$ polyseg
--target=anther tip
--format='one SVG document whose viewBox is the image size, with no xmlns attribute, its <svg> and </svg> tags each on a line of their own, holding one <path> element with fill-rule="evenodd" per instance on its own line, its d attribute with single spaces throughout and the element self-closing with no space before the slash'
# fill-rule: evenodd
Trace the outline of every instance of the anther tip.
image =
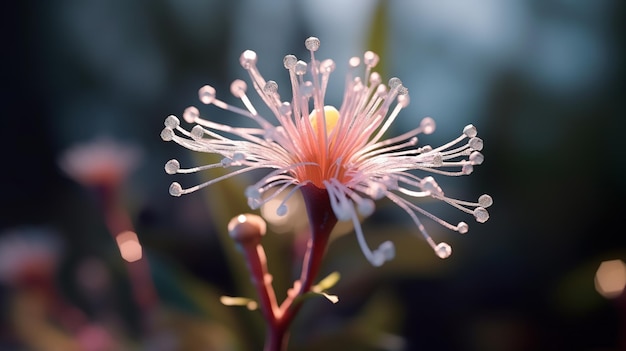
<svg viewBox="0 0 626 351">
<path fill-rule="evenodd" d="M 170 195 L 177 197 L 181 196 L 183 194 L 183 190 L 181 185 L 177 182 L 173 182 L 170 186 L 169 191 Z"/>
<path fill-rule="evenodd" d="M 461 234 L 465 234 L 468 232 L 469 228 L 468 224 L 464 222 L 459 222 L 457 225 L 457 231 Z"/>
<path fill-rule="evenodd" d="M 180 168 L 180 163 L 176 159 L 172 159 L 167 162 L 164 168 L 167 174 L 173 175 L 171 174 L 176 174 L 177 172 Z"/>
<path fill-rule="evenodd" d="M 435 246 L 434 250 L 438 257 L 442 258 L 443 259 L 447 258 L 451 255 L 452 251 L 451 246 L 444 242 L 441 242 Z"/>
<path fill-rule="evenodd" d="M 320 40 L 316 37 L 310 37 L 305 40 L 305 46 L 308 50 L 312 51 L 316 51 L 319 49 L 320 45 Z"/>
<path fill-rule="evenodd" d="M 257 53 L 251 50 L 246 50 L 241 54 L 240 59 L 240 63 L 244 69 L 248 69 L 255 65 L 257 61 Z"/>
<path fill-rule="evenodd" d="M 205 104 L 211 104 L 215 99 L 216 95 L 216 91 L 212 86 L 206 85 L 201 88 L 200 88 L 198 93 L 200 101 Z"/>
<path fill-rule="evenodd" d="M 188 123 L 194 123 L 197 117 L 198 119 L 199 117 L 199 111 L 196 107 L 192 106 L 188 106 L 184 111 L 183 114 L 183 119 Z"/>
<path fill-rule="evenodd" d="M 253 214 L 241 214 L 231 219 L 228 225 L 229 236 L 242 245 L 255 245 L 259 243 L 261 238 L 266 232 L 266 223 L 260 216 Z"/>
<path fill-rule="evenodd" d="M 485 208 L 481 207 L 478 207 L 473 210 L 473 214 L 477 222 L 482 223 L 486 222 L 489 218 L 489 214 L 487 210 Z"/>
<path fill-rule="evenodd" d="M 471 124 L 468 125 L 463 128 L 463 133 L 468 137 L 475 137 L 477 134 L 477 129 Z"/>
<path fill-rule="evenodd" d="M 160 135 L 163 141 L 170 141 L 172 140 L 174 136 L 174 132 L 171 128 L 167 127 L 163 129 Z"/>
</svg>

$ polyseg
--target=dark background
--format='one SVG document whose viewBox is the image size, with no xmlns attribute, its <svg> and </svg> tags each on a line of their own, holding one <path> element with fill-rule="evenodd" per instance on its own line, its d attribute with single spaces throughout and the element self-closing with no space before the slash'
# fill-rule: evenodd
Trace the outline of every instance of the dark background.
<svg viewBox="0 0 626 351">
<path fill-rule="evenodd" d="M 343 344 L 328 330 L 345 331 L 347 345 L 363 343 L 363 325 L 392 334 L 379 349 L 393 349 L 398 342 L 409 350 L 626 350 L 626 310 L 624 296 L 606 300 L 594 290 L 594 274 L 601 261 L 626 258 L 626 237 L 623 224 L 624 194 L 623 134 L 626 128 L 624 105 L 624 5 L 622 1 L 513 1 L 507 4 L 481 0 L 470 7 L 462 1 L 447 1 L 438 5 L 366 2 L 323 3 L 270 1 L 264 7 L 247 1 L 218 2 L 184 1 L 65 1 L 53 2 L 23 1 L 5 4 L 2 13 L 2 205 L 0 229 L 4 234 L 35 229 L 52 233 L 65 247 L 56 274 L 61 294 L 80 308 L 89 309 L 76 291 L 73 272 L 84 257 L 98 257 L 116 272 L 121 292 L 120 313 L 128 321 L 130 338 L 141 339 L 124 272 L 93 195 L 62 173 L 57 164 L 60 154 L 73 145 L 104 134 L 142 147 L 143 159 L 125 186 L 126 208 L 152 261 L 163 305 L 179 307 L 189 286 L 162 284 L 170 276 L 184 275 L 223 294 L 236 294 L 237 279 L 229 273 L 227 256 L 222 249 L 206 192 L 173 199 L 166 192 L 172 178 L 163 172 L 163 164 L 173 156 L 189 163 L 197 161 L 189 152 L 159 139 L 164 118 L 196 103 L 197 88 L 210 83 L 225 97 L 231 80 L 245 77 L 236 57 L 247 48 L 259 52 L 261 69 L 268 78 L 285 79 L 281 58 L 290 52 L 304 57 L 303 39 L 316 34 L 322 41 L 321 56 L 335 59 L 338 69 L 330 83 L 342 88 L 341 68 L 348 57 L 373 47 L 382 55 L 384 76 L 398 75 L 411 92 L 412 103 L 401 115 L 396 129 L 416 124 L 420 117 L 430 115 L 439 123 L 432 144 L 451 139 L 468 123 L 475 123 L 484 142 L 486 161 L 471 177 L 446 181 L 449 193 L 470 199 L 486 192 L 494 197 L 490 220 L 484 225 L 473 224 L 467 237 L 442 232 L 455 251 L 449 260 L 420 259 L 412 266 L 413 257 L 431 254 L 420 240 L 407 241 L 412 248 L 398 251 L 398 264 L 380 272 L 367 266 L 357 249 L 353 235 L 343 236 L 330 247 L 327 271 L 338 270 L 346 277 L 337 286 L 342 303 L 304 311 L 295 327 L 293 342 L 307 345 L 306 329 L 328 350 Z M 401 212 L 383 204 L 381 211 L 363 225 L 375 239 L 390 231 L 396 239 L 415 230 Z M 13 329 L 12 318 L 6 313 L 1 324 L 8 349 L 24 349 Z M 3 281 L 4 308 L 20 290 Z M 202 320 L 221 320 L 201 309 L 194 310 Z M 384 322 L 389 311 L 393 322 Z"/>
</svg>

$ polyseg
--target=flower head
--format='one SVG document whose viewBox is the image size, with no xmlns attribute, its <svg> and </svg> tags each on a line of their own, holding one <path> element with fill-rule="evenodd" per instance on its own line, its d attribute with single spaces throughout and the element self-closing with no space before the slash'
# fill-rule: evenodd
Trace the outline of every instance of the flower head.
<svg viewBox="0 0 626 351">
<path fill-rule="evenodd" d="M 106 137 L 101 137 L 92 141 L 76 145 L 65 151 L 59 160 L 59 165 L 66 174 L 78 182 L 86 186 L 94 186 L 107 185 L 118 186 L 125 180 L 131 171 L 135 168 L 139 161 L 141 156 L 141 152 L 137 147 L 120 143 Z"/>
<path fill-rule="evenodd" d="M 245 109 L 233 106 L 218 99 L 214 88 L 207 85 L 199 90 L 200 102 L 233 112 L 256 122 L 257 128 L 243 128 L 214 122 L 202 117 L 197 107 L 188 107 L 183 114 L 184 121 L 196 124 L 191 130 L 184 129 L 176 116 L 167 116 L 161 136 L 164 141 L 173 141 L 191 150 L 222 155 L 221 162 L 183 170 L 177 160 L 169 160 L 165 166 L 167 174 L 190 173 L 218 167 L 231 168 L 230 173 L 189 188 L 184 188 L 177 182 L 171 183 L 170 192 L 174 197 L 186 194 L 233 176 L 259 169 L 267 169 L 269 173 L 244 191 L 252 210 L 286 192 L 282 205 L 276 207 L 279 215 L 287 213 L 286 200 L 305 185 L 327 190 L 334 215 L 341 221 L 352 221 L 362 250 L 371 263 L 378 266 L 395 256 L 392 242 L 385 242 L 377 249 L 371 250 L 366 243 L 358 216 L 369 216 L 375 209 L 374 201 L 386 197 L 405 211 L 415 223 L 426 240 L 440 258 L 451 255 L 450 245 L 436 242 L 429 236 L 419 218 L 426 217 L 454 231 L 466 233 L 469 226 L 464 222 L 452 224 L 431 214 L 414 203 L 414 199 L 430 197 L 444 202 L 475 217 L 478 222 L 484 222 L 490 217 L 486 209 L 492 202 L 490 195 L 482 195 L 475 203 L 447 197 L 433 176 L 458 176 L 471 174 L 474 166 L 483 163 L 482 143 L 474 126 L 467 125 L 459 137 L 439 147 L 417 146 L 418 134 L 431 134 L 435 129 L 435 122 L 428 116 L 414 129 L 388 139 L 384 137 L 401 110 L 409 104 L 408 92 L 399 78 L 392 78 L 384 85 L 379 74 L 373 71 L 380 57 L 368 50 L 362 58 L 354 57 L 349 60 L 350 72 L 347 76 L 343 101 L 339 109 L 323 104 L 329 78 L 335 67 L 333 60 L 318 61 L 314 56 L 320 45 L 319 39 L 311 37 L 304 42 L 312 57 L 308 63 L 288 54 L 282 61 L 289 74 L 292 96 L 290 101 L 281 100 L 276 81 L 266 81 L 256 67 L 257 57 L 255 51 L 245 50 L 240 57 L 240 63 L 250 76 L 253 87 L 275 117 L 271 120 L 259 114 L 246 95 L 247 83 L 236 79 L 231 85 L 231 93 L 242 101 Z M 365 71 L 358 75 L 359 67 Z"/>
</svg>

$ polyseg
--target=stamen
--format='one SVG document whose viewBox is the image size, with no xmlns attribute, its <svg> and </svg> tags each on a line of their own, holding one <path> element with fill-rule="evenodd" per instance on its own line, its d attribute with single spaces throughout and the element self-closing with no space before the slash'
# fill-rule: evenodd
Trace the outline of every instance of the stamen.
<svg viewBox="0 0 626 351">
<path fill-rule="evenodd" d="M 396 250 L 391 242 L 383 242 L 376 250 L 371 250 L 365 240 L 359 220 L 359 216 L 369 216 L 375 209 L 374 201 L 386 197 L 407 212 L 425 239 L 439 257 L 446 258 L 452 253 L 447 243 L 435 243 L 419 220 L 424 216 L 449 229 L 464 234 L 470 229 L 465 221 L 452 225 L 409 201 L 415 198 L 432 197 L 474 216 L 477 222 L 486 222 L 489 217 L 487 209 L 494 201 L 489 195 L 481 195 L 475 203 L 446 197 L 443 190 L 432 176 L 418 176 L 413 173 L 421 171 L 439 175 L 458 176 L 470 174 L 475 166 L 482 164 L 484 157 L 480 152 L 484 145 L 473 125 L 467 125 L 459 137 L 436 148 L 429 146 L 416 147 L 418 134 L 432 134 L 437 126 L 431 117 L 423 118 L 418 127 L 395 137 L 384 138 L 400 113 L 410 102 L 408 90 L 396 76 L 383 85 L 381 75 L 371 70 L 379 63 L 379 56 L 370 51 L 350 59 L 344 95 L 339 110 L 323 103 L 330 75 L 336 68 L 333 60 L 316 60 L 315 55 L 320 46 L 319 38 L 311 37 L 304 42 L 310 53 L 310 63 L 299 60 L 293 55 L 284 55 L 283 64 L 289 73 L 292 95 L 290 102 L 281 101 L 276 81 L 264 79 L 257 67 L 258 55 L 252 50 L 245 50 L 239 58 L 242 66 L 248 73 L 255 91 L 275 116 L 277 125 L 259 114 L 247 95 L 247 84 L 242 80 L 234 80 L 229 88 L 232 95 L 241 101 L 242 107 L 236 107 L 219 100 L 213 87 L 206 85 L 197 91 L 200 101 L 251 119 L 258 124 L 259 128 L 244 128 L 213 122 L 201 117 L 198 108 L 191 106 L 183 110 L 182 119 L 196 125 L 189 129 L 182 128 L 177 116 L 167 116 L 161 138 L 166 141 L 173 141 L 187 149 L 221 155 L 221 162 L 184 169 L 176 159 L 169 160 L 164 166 L 167 174 L 193 173 L 217 167 L 241 167 L 229 173 L 186 189 L 176 182 L 171 184 L 170 193 L 174 196 L 190 193 L 224 179 L 258 169 L 270 169 L 269 173 L 244 191 L 250 207 L 255 209 L 292 187 L 276 209 L 278 216 L 287 214 L 287 200 L 304 185 L 312 183 L 325 188 L 329 195 L 331 208 L 339 220 L 353 222 L 359 244 L 365 256 L 373 265 L 378 266 L 393 258 Z M 362 61 L 365 74 L 356 74 Z"/>
<path fill-rule="evenodd" d="M 183 119 L 188 123 L 194 123 L 199 116 L 199 110 L 195 107 L 194 106 L 190 106 L 185 109 L 183 113 Z"/>
<path fill-rule="evenodd" d="M 214 101 L 216 96 L 216 92 L 214 88 L 208 85 L 206 85 L 199 89 L 199 98 L 202 103 L 206 104 L 210 104 Z"/>
<path fill-rule="evenodd" d="M 310 37 L 305 40 L 305 47 L 309 50 L 313 52 L 317 51 L 319 49 L 320 45 L 320 40 L 316 37 Z"/>
</svg>

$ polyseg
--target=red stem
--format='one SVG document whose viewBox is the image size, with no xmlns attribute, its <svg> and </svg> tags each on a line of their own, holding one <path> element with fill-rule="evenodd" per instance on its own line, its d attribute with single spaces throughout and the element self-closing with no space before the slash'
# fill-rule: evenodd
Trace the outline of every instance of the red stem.
<svg viewBox="0 0 626 351">
<path fill-rule="evenodd" d="M 322 261 L 331 232 L 337 222 L 337 218 L 332 210 L 328 193 L 325 189 L 320 189 L 313 185 L 308 185 L 301 188 L 302 193 L 306 206 L 309 219 L 311 236 L 309 240 L 306 253 L 303 259 L 302 270 L 299 283 L 294 285 L 294 290 L 290 292 L 282 304 L 278 306 L 274 290 L 271 283 L 271 277 L 268 272 L 266 255 L 260 243 L 242 243 L 241 247 L 245 256 L 259 299 L 260 308 L 268 328 L 264 351 L 285 351 L 288 343 L 288 330 L 290 325 L 301 306 L 301 302 L 293 303 L 301 296 L 309 292 L 320 269 Z"/>
</svg>

